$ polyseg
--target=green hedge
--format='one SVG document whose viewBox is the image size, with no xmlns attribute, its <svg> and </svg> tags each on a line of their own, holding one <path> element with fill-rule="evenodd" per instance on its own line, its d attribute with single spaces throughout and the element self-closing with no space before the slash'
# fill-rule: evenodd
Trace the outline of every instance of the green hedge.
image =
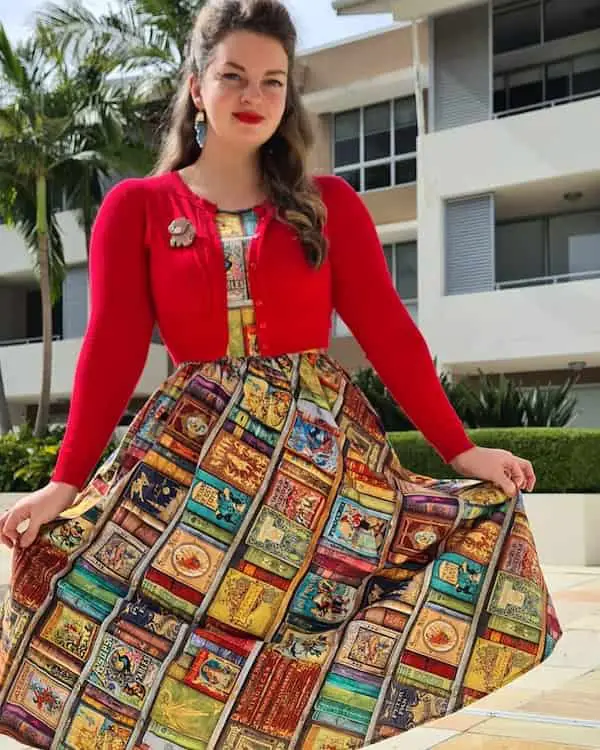
<svg viewBox="0 0 600 750">
<path fill-rule="evenodd" d="M 552 428 L 512 428 L 508 429 L 470 429 L 468 433 L 475 444 L 484 447 L 502 448 L 531 461 L 535 469 L 537 480 L 535 491 L 544 493 L 577 492 L 600 492 L 600 429 Z M 417 473 L 440 478 L 452 478 L 458 476 L 439 457 L 432 447 L 428 445 L 418 432 L 406 432 L 390 433 L 389 437 L 403 466 Z"/>
<path fill-rule="evenodd" d="M 64 426 L 51 427 L 43 438 L 34 438 L 30 426 L 25 425 L 17 428 L 7 434 L 0 436 L 0 492 L 25 493 L 39 489 L 47 483 L 55 466 L 61 442 L 64 436 Z M 115 442 L 111 441 L 104 451 L 96 467 L 97 468 L 116 446 Z"/>
<path fill-rule="evenodd" d="M 568 492 L 600 492 L 600 429 L 548 428 L 512 428 L 508 429 L 480 429 L 467 431 L 474 443 L 481 446 L 503 448 L 532 461 L 537 477 L 536 491 L 549 493 Z M 0 492 L 28 492 L 42 486 L 47 482 L 56 460 L 59 445 L 64 433 L 60 428 L 52 430 L 41 440 L 34 440 L 29 429 L 23 429 L 0 438 Z M 390 433 L 389 436 L 402 464 L 414 472 L 434 477 L 449 478 L 457 476 L 439 457 L 417 431 Z M 99 464 L 116 445 L 112 442 L 104 452 Z"/>
</svg>

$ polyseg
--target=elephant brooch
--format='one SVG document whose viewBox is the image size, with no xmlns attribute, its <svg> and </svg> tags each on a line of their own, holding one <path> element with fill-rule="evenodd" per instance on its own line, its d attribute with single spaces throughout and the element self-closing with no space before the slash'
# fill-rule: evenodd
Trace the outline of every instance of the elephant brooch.
<svg viewBox="0 0 600 750">
<path fill-rule="evenodd" d="M 170 247 L 187 247 L 191 245 L 194 240 L 196 233 L 194 226 L 187 218 L 179 217 L 170 222 L 168 229 L 170 235 Z"/>
</svg>

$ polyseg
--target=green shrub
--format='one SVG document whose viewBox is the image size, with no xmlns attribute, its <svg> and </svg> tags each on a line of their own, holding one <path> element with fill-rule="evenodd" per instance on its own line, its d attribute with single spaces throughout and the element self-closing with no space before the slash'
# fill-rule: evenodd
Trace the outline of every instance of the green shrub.
<svg viewBox="0 0 600 750">
<path fill-rule="evenodd" d="M 468 430 L 469 435 L 475 444 L 483 447 L 502 448 L 531 461 L 537 476 L 536 492 L 554 493 L 571 492 L 600 492 L 600 429 L 554 428 L 511 428 L 507 429 L 484 429 Z M 402 464 L 413 472 L 439 478 L 452 478 L 457 476 L 420 434 L 414 431 L 389 434 L 390 440 Z"/>
<path fill-rule="evenodd" d="M 366 396 L 381 418 L 384 427 L 387 432 L 414 430 L 413 425 L 391 396 L 380 379 L 372 368 L 364 368 L 356 373 L 353 378 L 353 382 L 357 385 Z"/>
<path fill-rule="evenodd" d="M 39 439 L 34 437 L 31 427 L 27 425 L 23 425 L 0 437 L 0 492 L 11 492 L 16 493 L 33 491 L 45 485 L 49 480 L 57 459 L 60 444 L 64 436 L 64 426 L 56 426 L 50 427 L 45 436 Z M 116 446 L 113 441 L 107 447 L 99 460 L 98 465 L 103 461 Z"/>
<path fill-rule="evenodd" d="M 569 378 L 559 386 L 551 385 L 527 387 L 502 374 L 498 376 L 491 376 L 479 371 L 478 382 L 471 384 L 464 380 L 457 384 L 458 398 L 449 397 L 465 424 L 472 428 L 531 427 L 564 427 L 569 425 L 575 417 L 577 401 L 572 389 L 578 378 Z"/>
<path fill-rule="evenodd" d="M 442 371 L 439 376 L 442 387 L 462 422 L 469 428 L 548 427 L 563 427 L 569 425 L 575 417 L 577 401 L 572 388 L 577 382 L 577 377 L 571 377 L 559 386 L 548 384 L 529 387 L 502 374 L 495 376 L 480 372 L 476 381 L 463 380 L 453 381 L 447 373 Z M 404 414 L 372 368 L 365 368 L 354 375 L 353 380 L 362 390 L 381 417 L 387 431 L 413 431 L 414 427 Z"/>
</svg>

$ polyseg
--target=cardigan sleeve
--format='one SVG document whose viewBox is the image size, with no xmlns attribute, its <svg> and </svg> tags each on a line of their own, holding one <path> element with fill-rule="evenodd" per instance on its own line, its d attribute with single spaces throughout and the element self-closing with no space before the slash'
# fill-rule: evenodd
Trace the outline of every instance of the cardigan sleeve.
<svg viewBox="0 0 600 750">
<path fill-rule="evenodd" d="M 327 210 L 327 233 L 329 240 L 329 254 L 332 271 L 333 305 L 354 335 L 390 393 L 411 421 L 447 463 L 473 446 L 458 416 L 449 401 L 441 384 L 427 344 L 395 289 L 375 227 L 366 206 L 351 186 L 342 178 L 331 176 L 317 178 Z"/>
<path fill-rule="evenodd" d="M 75 369 L 71 402 L 66 429 L 52 476 L 53 480 L 70 484 L 80 489 L 84 486 L 107 444 L 126 407 L 144 368 L 150 344 L 155 317 L 150 292 L 148 260 L 144 241 L 145 229 L 144 178 L 128 178 L 115 185 L 106 195 L 97 214 L 92 231 L 89 259 L 90 315 Z"/>
</svg>

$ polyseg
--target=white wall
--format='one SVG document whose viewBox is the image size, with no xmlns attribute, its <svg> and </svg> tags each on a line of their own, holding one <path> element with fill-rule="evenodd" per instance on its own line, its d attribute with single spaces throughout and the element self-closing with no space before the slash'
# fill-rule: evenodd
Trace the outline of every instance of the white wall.
<svg viewBox="0 0 600 750">
<path fill-rule="evenodd" d="M 416 19 L 425 19 L 429 16 L 471 5 L 484 3 L 488 0 L 363 0 L 333 0 L 333 6 L 340 15 L 354 15 L 387 12 L 393 12 L 395 22 Z"/>
<path fill-rule="evenodd" d="M 421 175 L 427 184 L 429 198 L 468 195 L 536 181 L 600 171 L 600 150 L 598 146 L 598 124 L 600 120 L 600 97 L 589 99 L 518 115 L 485 121 L 427 134 L 421 139 L 420 162 Z"/>
<path fill-rule="evenodd" d="M 444 199 L 472 195 L 539 181 L 597 172 L 600 180 L 600 149 L 598 145 L 598 124 L 600 120 L 600 97 L 526 114 L 482 122 L 429 134 L 421 138 L 418 146 L 419 288 L 419 323 L 433 351 L 444 364 L 537 358 L 534 366 L 544 367 L 544 358 L 564 358 L 589 360 L 600 356 L 600 281 L 594 280 L 450 297 L 444 297 Z"/>
<path fill-rule="evenodd" d="M 409 96 L 414 93 L 414 73 L 411 67 L 384 73 L 370 79 L 358 80 L 335 88 L 323 89 L 303 95 L 303 103 L 311 112 L 322 114 L 336 112 L 363 106 L 399 97 Z M 422 85 L 427 86 L 428 76 L 428 69 L 423 66 L 421 75 Z"/>
<path fill-rule="evenodd" d="M 14 275 L 29 277 L 33 279 L 32 263 L 24 240 L 18 231 L 6 225 L 0 225 L 0 277 L 10 277 Z M 58 226 L 61 233 L 65 255 L 65 260 L 68 265 L 86 263 L 85 236 L 77 221 L 77 211 L 65 211 L 56 213 Z"/>
<path fill-rule="evenodd" d="M 430 294 L 425 304 L 421 295 L 419 301 L 419 321 L 433 352 L 443 363 L 451 365 L 469 362 L 488 363 L 515 360 L 513 370 L 523 369 L 522 361 L 531 358 L 539 358 L 538 367 L 550 366 L 556 363 L 557 358 L 567 360 L 585 360 L 589 365 L 600 363 L 600 279 L 552 285 L 435 298 Z"/>
<path fill-rule="evenodd" d="M 6 393 L 8 400 L 15 402 L 37 402 L 41 385 L 42 357 L 42 343 L 34 343 L 0 347 L 0 360 Z M 56 399 L 70 398 L 74 371 L 82 340 L 78 339 L 69 339 L 55 342 L 53 346 L 52 389 L 52 397 Z M 144 396 L 149 395 L 167 376 L 168 355 L 163 346 L 152 344 L 150 349 L 145 369 L 133 395 Z M 113 366 L 118 369 L 118 361 Z"/>
<path fill-rule="evenodd" d="M 395 21 L 399 21 L 424 19 L 430 16 L 449 11 L 453 11 L 470 5 L 483 4 L 488 0 L 390 0 L 390 8 L 393 12 Z"/>
</svg>

